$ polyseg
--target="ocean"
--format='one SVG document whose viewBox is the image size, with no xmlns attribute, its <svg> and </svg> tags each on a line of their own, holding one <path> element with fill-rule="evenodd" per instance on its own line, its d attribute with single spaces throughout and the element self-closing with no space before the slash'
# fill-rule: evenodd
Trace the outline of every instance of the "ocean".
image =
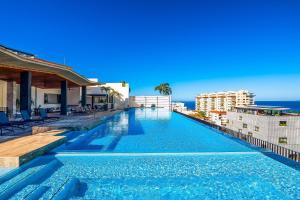
<svg viewBox="0 0 300 200">
<path fill-rule="evenodd" d="M 290 111 L 300 111 L 300 101 L 255 101 L 256 106 L 257 105 L 270 106 L 280 106 L 288 108 L 290 108 Z M 195 101 L 180 101 L 186 104 L 184 105 L 190 110 L 195 110 Z"/>
</svg>

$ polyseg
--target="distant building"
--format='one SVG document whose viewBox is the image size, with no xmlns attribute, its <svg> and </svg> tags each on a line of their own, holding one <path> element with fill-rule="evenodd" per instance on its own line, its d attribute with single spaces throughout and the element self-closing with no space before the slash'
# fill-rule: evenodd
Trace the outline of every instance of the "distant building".
<svg viewBox="0 0 300 200">
<path fill-rule="evenodd" d="M 238 106 L 233 110 L 227 112 L 227 126 L 228 128 L 246 135 L 252 136 L 259 139 L 267 141 L 271 143 L 280 145 L 293 150 L 300 152 L 300 116 L 293 114 L 289 114 L 285 112 L 289 109 L 287 108 L 280 107 L 262 106 Z"/>
<path fill-rule="evenodd" d="M 210 112 L 213 111 L 229 111 L 233 110 L 235 106 L 240 106 L 253 105 L 254 103 L 254 94 L 246 90 L 241 90 L 237 91 L 218 92 L 214 93 L 204 93 L 197 96 L 195 101 L 196 105 L 196 107 L 195 105 L 197 111 L 202 111 L 206 113 L 207 117 L 210 117 Z"/>
<path fill-rule="evenodd" d="M 226 126 L 227 122 L 226 114 L 228 114 L 224 111 L 210 111 L 210 118 L 211 122 L 213 122 L 215 124 L 222 126 Z"/>
<path fill-rule="evenodd" d="M 153 107 L 162 108 L 166 108 L 171 109 L 171 96 L 130 96 L 130 101 L 129 99 L 130 105 L 130 107 L 144 107 L 149 108 Z"/>
<path fill-rule="evenodd" d="M 172 110 L 179 111 L 180 112 L 187 111 L 187 108 L 183 102 L 172 102 Z"/>
</svg>

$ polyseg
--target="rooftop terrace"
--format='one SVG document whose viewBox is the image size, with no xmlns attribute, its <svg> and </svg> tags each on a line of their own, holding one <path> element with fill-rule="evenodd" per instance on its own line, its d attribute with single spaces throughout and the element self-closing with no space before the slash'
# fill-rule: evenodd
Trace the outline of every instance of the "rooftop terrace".
<svg viewBox="0 0 300 200">
<path fill-rule="evenodd" d="M 250 105 L 248 106 L 239 106 L 235 107 L 235 111 L 239 113 L 243 113 L 256 115 L 271 116 L 279 116 L 288 115 L 293 116 L 296 114 L 288 113 L 288 110 L 290 110 L 290 108 L 288 108 L 277 106 L 264 106 Z"/>
</svg>

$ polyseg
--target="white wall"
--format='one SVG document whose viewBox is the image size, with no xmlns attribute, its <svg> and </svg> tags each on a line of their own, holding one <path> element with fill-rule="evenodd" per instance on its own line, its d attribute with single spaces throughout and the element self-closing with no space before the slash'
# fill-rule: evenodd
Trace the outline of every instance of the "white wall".
<svg viewBox="0 0 300 200">
<path fill-rule="evenodd" d="M 60 107 L 60 104 L 45 104 L 44 101 L 44 94 L 61 94 L 61 90 L 59 89 L 45 89 L 37 88 L 37 102 L 36 107 L 42 106 L 40 107 L 47 108 Z M 77 88 L 69 88 L 68 90 L 68 94 L 67 101 L 68 105 L 79 105 L 79 102 L 81 98 L 81 88 L 79 87 L 75 87 Z M 35 100 L 35 87 L 33 87 L 32 90 L 32 98 L 34 102 Z"/>
<path fill-rule="evenodd" d="M 280 145 L 300 152 L 300 116 L 266 116 L 249 114 L 245 113 L 229 112 L 227 114 L 227 118 L 229 122 L 227 125 L 228 128 L 237 131 L 241 130 L 243 134 L 248 134 L 248 131 L 252 133 L 253 137 L 267 141 L 271 143 Z M 279 144 L 279 137 L 287 137 L 287 144 Z M 279 126 L 279 121 L 286 121 L 288 126 Z M 243 124 L 247 124 L 247 128 L 243 128 Z M 258 131 L 255 130 L 255 126 L 259 127 Z M 239 119 L 241 115 L 242 119 Z"/>
<path fill-rule="evenodd" d="M 60 104 L 45 104 L 44 101 L 44 95 L 45 93 L 50 94 L 60 94 L 60 89 L 44 89 L 33 87 L 31 89 L 31 98 L 33 102 L 32 107 L 32 109 L 37 108 L 40 106 L 44 108 L 56 108 L 60 107 Z M 1 81 L 0 79 L 0 107 L 7 107 L 7 94 L 8 92 L 12 92 L 13 94 L 13 104 L 14 106 L 13 111 L 15 114 L 16 110 L 16 99 L 20 100 L 20 85 L 14 82 L 13 89 L 13 91 L 12 91 L 7 91 L 7 82 L 5 81 Z M 81 90 L 80 86 L 75 88 L 69 88 L 68 91 L 68 105 L 79 105 L 79 102 L 81 98 Z"/>
<path fill-rule="evenodd" d="M 44 101 L 44 95 L 45 93 L 50 94 L 60 94 L 60 89 L 43 89 L 37 88 L 37 101 L 35 106 L 36 106 L 37 109 L 40 105 L 43 108 L 47 108 L 60 107 L 60 104 L 45 104 Z M 32 99 L 35 99 L 34 96 L 35 95 L 32 91 Z M 33 88 L 33 91 L 36 91 L 35 90 L 35 88 Z"/>
<path fill-rule="evenodd" d="M 155 107 L 166 108 L 171 108 L 171 96 L 130 96 L 130 107 L 141 107 L 142 105 L 145 107 L 150 107 L 153 105 L 155 105 Z"/>
</svg>

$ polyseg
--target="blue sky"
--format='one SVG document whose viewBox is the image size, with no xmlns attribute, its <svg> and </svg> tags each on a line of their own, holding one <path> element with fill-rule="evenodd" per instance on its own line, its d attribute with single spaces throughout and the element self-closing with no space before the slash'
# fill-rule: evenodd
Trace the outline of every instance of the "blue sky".
<svg viewBox="0 0 300 200">
<path fill-rule="evenodd" d="M 26 1 L 0 0 L 1 10 L 0 43 L 35 54 L 39 57 L 60 63 L 65 62 L 77 71 L 87 77 L 96 77 L 105 82 L 112 82 L 126 80 L 131 84 L 132 95 L 156 94 L 152 89 L 161 82 L 170 82 L 174 92 L 174 99 L 181 100 L 192 100 L 196 94 L 203 92 L 242 89 L 248 89 L 255 92 L 258 100 L 300 100 L 300 94 L 300 1 L 280 0 L 242 0 L 237 1 L 225 0 L 220 1 L 214 0 L 207 1 L 195 0 L 122 0 L 117 1 L 97 0 L 93 1 L 61 0 Z"/>
</svg>

